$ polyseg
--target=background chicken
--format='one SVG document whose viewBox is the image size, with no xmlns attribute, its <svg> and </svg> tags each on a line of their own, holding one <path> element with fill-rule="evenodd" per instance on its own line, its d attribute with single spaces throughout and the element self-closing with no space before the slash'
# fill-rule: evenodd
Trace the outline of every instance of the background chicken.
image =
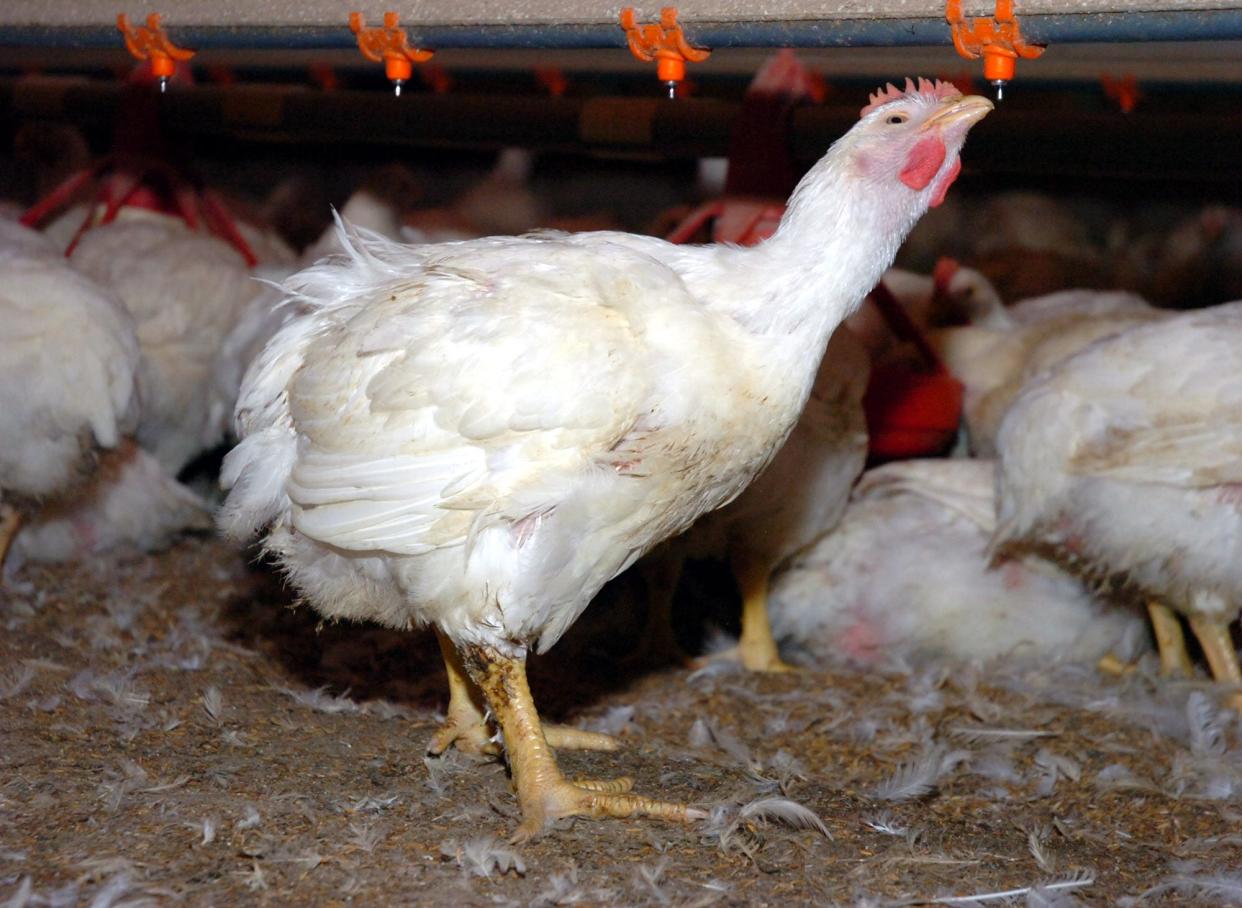
<svg viewBox="0 0 1242 908">
<path fill-rule="evenodd" d="M 955 261 L 946 258 L 937 263 L 931 275 L 895 268 L 888 269 L 883 276 L 883 284 L 902 307 L 910 321 L 920 329 L 969 324 L 996 328 L 1008 324 L 1004 304 L 989 281 L 974 269 L 959 266 Z M 901 356 L 905 341 L 895 335 L 892 328 L 876 306 L 871 303 L 861 306 L 845 323 L 862 342 L 873 364 Z"/>
<path fill-rule="evenodd" d="M 414 248 L 355 238 L 348 257 L 320 264 L 292 278 L 288 286 L 314 310 L 278 332 L 247 379 L 238 408 L 239 445 L 228 457 L 222 482 L 233 487 L 221 520 L 234 535 L 267 526 L 266 546 L 325 615 L 376 620 L 401 627 L 432 622 L 447 639 L 499 724 L 524 819 L 520 833 L 533 834 L 558 815 L 695 817 L 688 808 L 628 794 L 629 782 L 571 783 L 563 778 L 548 747 L 526 683 L 525 656 L 554 644 L 603 584 L 653 545 L 737 496 L 770 459 L 798 418 L 832 331 L 873 286 L 918 216 L 948 190 L 966 132 L 992 105 L 943 85 L 923 82 L 877 94 L 856 126 L 803 178 L 774 237 L 754 248 L 675 246 L 657 239 L 614 233 L 497 238 Z"/>
<path fill-rule="evenodd" d="M 948 368 L 965 386 L 963 412 L 971 449 L 977 456 L 990 457 L 996 454 L 996 435 L 1004 415 L 1022 388 L 1040 373 L 1093 342 L 1131 327 L 1164 318 L 1168 313 L 1151 306 L 1134 294 L 1112 291 L 1070 290 L 1022 301 L 1011 307 L 988 325 L 974 325 L 944 329 L 933 334 L 932 343 Z"/>
<path fill-rule="evenodd" d="M 1242 591 L 1238 540 L 1242 538 L 1242 408 L 1242 303 L 1234 303 L 1134 328 L 1098 342 L 1061 363 L 1025 388 L 1005 417 L 999 435 L 999 523 L 994 544 L 1005 550 L 1047 549 L 1089 577 L 1119 580 L 1148 598 L 1165 672 L 1189 667 L 1174 610 L 1187 615 L 1217 680 L 1237 686 L 1242 678 L 1228 626 L 1237 613 Z M 1242 710 L 1242 694 L 1233 694 L 1233 705 Z"/>
<path fill-rule="evenodd" d="M 1028 661 L 1093 660 L 1111 651 L 1131 652 L 1143 635 L 1142 623 L 1133 614 L 1097 601 L 1076 579 L 1034 556 L 989 567 L 988 544 L 994 528 L 994 461 L 957 459 L 897 462 L 865 473 L 838 527 L 796 557 L 774 578 L 770 602 L 773 628 L 779 640 L 821 662 L 848 662 L 858 666 L 907 664 L 912 661 L 943 660 L 980 662 L 1003 657 Z"/>
<path fill-rule="evenodd" d="M 137 421 L 139 352 L 132 319 L 114 296 L 71 268 L 50 241 L 15 223 L 0 222 L 0 350 L 0 503 L 6 512 L 0 539 L 0 564 L 4 559 L 22 515 L 32 515 L 85 487 L 94 472 L 100 450 L 116 448 Z"/>
<path fill-rule="evenodd" d="M 86 231 L 70 259 L 75 267 L 116 293 L 135 319 L 142 357 L 144 400 L 136 438 L 173 477 L 197 454 L 222 441 L 227 423 L 223 417 L 231 407 L 212 406 L 214 362 L 229 331 L 233 328 L 248 301 L 260 290 L 239 254 L 219 239 L 188 229 L 181 220 L 154 213 L 127 209 L 123 219 Z"/>
</svg>

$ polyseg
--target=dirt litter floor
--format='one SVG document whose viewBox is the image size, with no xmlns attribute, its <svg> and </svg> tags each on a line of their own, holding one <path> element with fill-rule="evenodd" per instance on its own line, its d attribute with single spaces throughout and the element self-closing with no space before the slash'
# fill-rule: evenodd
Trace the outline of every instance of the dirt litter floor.
<svg viewBox="0 0 1242 908">
<path fill-rule="evenodd" d="M 838 669 L 753 677 L 728 667 L 631 670 L 619 659 L 636 622 L 616 601 L 596 603 L 562 645 L 531 663 L 534 691 L 547 717 L 619 735 L 620 752 L 559 754 L 569 776 L 633 776 L 636 791 L 693 803 L 711 812 L 710 819 L 687 827 L 650 821 L 566 821 L 538 840 L 510 847 L 518 813 L 502 766 L 423 755 L 447 695 L 434 639 L 359 626 L 321 626 L 309 608 L 295 609 L 276 577 L 220 541 L 196 538 L 161 555 L 105 564 L 24 568 L 7 581 L 0 601 L 0 905 L 87 905 L 91 908 L 150 905 L 908 905 L 913 904 L 1152 905 L 1242 905 L 1242 763 L 1238 722 L 1202 682 L 1157 686 L 1148 665 L 1119 682 L 1084 669 L 980 671 L 934 667 L 866 676 Z"/>
</svg>

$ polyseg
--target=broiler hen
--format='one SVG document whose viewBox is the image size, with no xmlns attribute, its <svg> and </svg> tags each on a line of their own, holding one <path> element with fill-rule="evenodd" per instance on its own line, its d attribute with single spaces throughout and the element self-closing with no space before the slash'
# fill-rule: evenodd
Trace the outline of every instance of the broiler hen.
<svg viewBox="0 0 1242 908">
<path fill-rule="evenodd" d="M 1165 318 L 1167 313 L 1126 292 L 1074 289 L 1021 301 L 988 323 L 943 329 L 932 335 L 932 343 L 952 374 L 964 384 L 963 416 L 973 455 L 983 457 L 996 457 L 996 436 L 1003 417 L 1023 388 L 1041 373 L 1094 342 L 1136 326 Z"/>
<path fill-rule="evenodd" d="M 901 460 L 866 472 L 838 526 L 800 554 L 773 579 L 770 606 L 774 631 L 779 639 L 828 662 L 845 661 L 860 667 L 922 659 L 980 662 L 1005 658 L 1037 662 L 1095 660 L 1113 649 L 1126 651 L 1143 630 L 1136 615 L 1096 599 L 1078 580 L 1034 556 L 990 567 L 987 547 L 995 526 L 993 460 Z"/>
<path fill-rule="evenodd" d="M 137 421 L 139 352 L 132 319 L 116 298 L 70 267 L 49 240 L 15 223 L 0 220 L 0 404 L 0 536 L 0 566 L 25 514 L 34 514 L 80 489 L 94 473 L 100 451 L 117 447 Z"/>
<path fill-rule="evenodd" d="M 249 300 L 261 291 L 239 254 L 217 238 L 190 230 L 178 219 L 146 211 L 125 209 L 115 222 L 88 230 L 72 254 L 71 263 L 104 286 L 113 289 L 134 317 L 142 353 L 143 404 L 137 439 L 173 477 L 197 454 L 221 442 L 227 425 L 227 413 L 213 403 L 213 373 L 221 346 Z"/>
<path fill-rule="evenodd" d="M 1137 327 L 1098 342 L 1057 365 L 1023 390 L 1002 422 L 999 435 L 999 524 L 994 543 L 1003 550 L 1033 548 L 1055 552 L 1067 565 L 1093 577 L 1119 580 L 1147 597 L 1165 672 L 1189 668 L 1175 611 L 1187 615 L 1217 680 L 1237 686 L 1242 676 L 1228 628 L 1242 602 L 1242 419 L 1242 303 L 1234 303 Z M 1242 711 L 1242 692 L 1234 692 L 1232 704 Z"/>
<path fill-rule="evenodd" d="M 267 526 L 266 547 L 322 613 L 404 627 L 432 623 L 447 641 L 499 724 L 523 817 L 519 837 L 536 833 L 555 817 L 645 815 L 686 821 L 700 812 L 629 793 L 630 782 L 569 782 L 557 768 L 526 683 L 525 656 L 551 647 L 603 585 L 654 545 L 735 497 L 766 464 L 792 427 L 807 399 L 829 335 L 878 279 L 912 224 L 948 189 L 967 130 L 993 105 L 926 81 L 881 93 L 798 186 L 776 235 L 757 247 L 688 247 L 619 232 L 531 236 L 405 247 L 372 238 L 348 237 L 348 254 L 291 277 L 287 289 L 312 310 L 279 331 L 246 377 L 235 418 L 241 442 L 226 460 L 221 482 L 233 488 L 220 516 L 223 527 L 237 537 Z"/>
</svg>

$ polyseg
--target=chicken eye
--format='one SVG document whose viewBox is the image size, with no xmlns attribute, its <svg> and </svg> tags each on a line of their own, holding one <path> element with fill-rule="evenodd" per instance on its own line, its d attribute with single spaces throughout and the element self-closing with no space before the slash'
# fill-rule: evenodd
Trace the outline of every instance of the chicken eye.
<svg viewBox="0 0 1242 908">
<path fill-rule="evenodd" d="M 886 119 L 886 123 L 892 125 L 896 125 L 904 123 L 909 119 L 908 115 L 904 113 L 896 113 L 891 115 Z"/>
</svg>

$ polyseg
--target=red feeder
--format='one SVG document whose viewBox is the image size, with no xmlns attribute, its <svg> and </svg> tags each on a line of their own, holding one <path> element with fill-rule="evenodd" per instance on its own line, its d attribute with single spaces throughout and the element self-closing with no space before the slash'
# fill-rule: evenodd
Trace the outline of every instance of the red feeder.
<svg viewBox="0 0 1242 908">
<path fill-rule="evenodd" d="M 863 401 L 868 426 L 870 455 L 875 462 L 942 455 L 956 439 L 962 414 L 964 387 L 947 369 L 882 281 L 869 296 L 895 335 L 914 344 L 927 366 L 922 370 L 900 362 L 874 368 Z"/>
</svg>

